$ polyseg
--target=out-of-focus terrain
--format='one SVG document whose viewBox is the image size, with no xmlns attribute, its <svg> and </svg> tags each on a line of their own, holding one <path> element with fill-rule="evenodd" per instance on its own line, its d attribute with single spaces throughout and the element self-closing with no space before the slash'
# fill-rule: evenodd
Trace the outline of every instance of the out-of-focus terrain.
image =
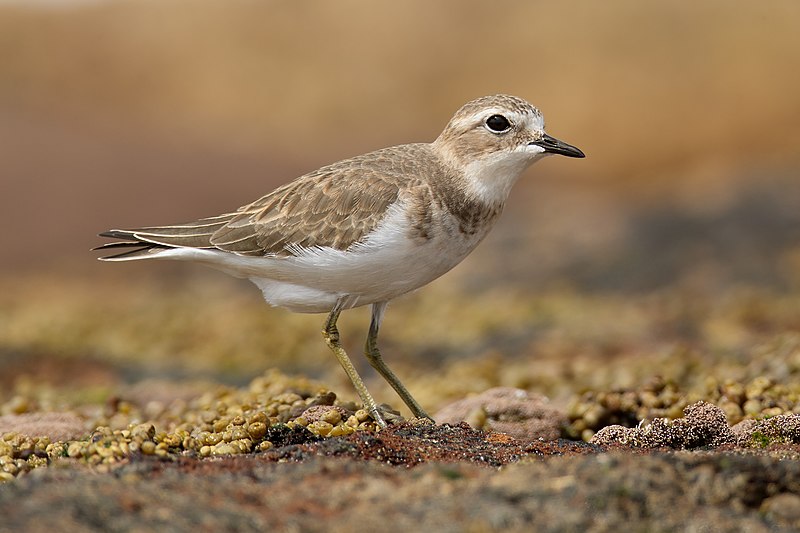
<svg viewBox="0 0 800 533">
<path fill-rule="evenodd" d="M 611 3 L 421 2 L 375 5 L 367 2 L 162 2 L 0 3 L 0 222 L 4 228 L 0 270 L 0 416 L 53 412 L 77 413 L 87 426 L 155 422 L 159 431 L 173 432 L 185 405 L 224 386 L 243 394 L 273 368 L 313 379 L 347 401 L 356 397 L 319 335 L 323 316 L 294 314 L 265 306 L 254 286 L 196 266 L 171 264 L 101 264 L 88 249 L 103 242 L 95 234 L 108 228 L 179 222 L 233 209 L 324 163 L 392 144 L 433 140 L 459 105 L 479 95 L 503 92 L 524 96 L 543 110 L 550 133 L 585 150 L 586 160 L 551 158 L 530 169 L 517 185 L 494 233 L 460 267 L 422 290 L 391 303 L 381 335 L 385 358 L 430 411 L 495 386 L 511 386 L 546 395 L 568 418 L 563 437 L 588 439 L 604 426 L 666 416 L 677 419 L 689 403 L 703 399 L 720 406 L 731 422 L 800 412 L 800 37 L 800 5 L 795 2 Z M 368 311 L 345 312 L 339 325 L 347 349 L 357 355 L 366 334 Z M 401 403 L 363 360 L 357 362 L 376 398 L 398 408 Z M 794 524 L 785 516 L 771 524 Z"/>
</svg>

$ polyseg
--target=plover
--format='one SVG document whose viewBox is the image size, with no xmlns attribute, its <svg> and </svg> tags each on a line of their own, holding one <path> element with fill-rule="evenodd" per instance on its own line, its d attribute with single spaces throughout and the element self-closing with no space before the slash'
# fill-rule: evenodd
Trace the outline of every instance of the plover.
<svg viewBox="0 0 800 533">
<path fill-rule="evenodd" d="M 100 259 L 111 261 L 150 259 L 184 260 L 204 264 L 256 283 L 268 303 L 296 312 L 328 314 L 323 331 L 325 342 L 339 360 L 368 412 L 378 424 L 385 426 L 384 418 L 342 346 L 336 324 L 341 311 L 371 303 L 372 313 L 365 349 L 366 358 L 418 418 L 430 418 L 380 356 L 376 338 L 389 300 L 424 286 L 456 266 L 475 248 L 497 221 L 515 181 L 528 166 L 551 153 L 582 159 L 584 152 L 545 133 L 541 112 L 522 98 L 501 94 L 478 98 L 461 106 L 434 142 L 409 144 L 386 148 L 334 163 L 309 173 L 232 212 L 192 222 L 127 230 L 114 229 L 99 235 L 122 240 L 102 245 L 97 249 L 123 251 Z"/>
</svg>

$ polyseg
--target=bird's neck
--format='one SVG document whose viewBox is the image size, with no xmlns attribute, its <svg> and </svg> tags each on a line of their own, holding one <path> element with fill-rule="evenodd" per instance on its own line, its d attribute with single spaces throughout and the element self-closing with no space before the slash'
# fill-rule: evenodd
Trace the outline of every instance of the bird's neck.
<svg viewBox="0 0 800 533">
<path fill-rule="evenodd" d="M 512 154 L 504 153 L 490 156 L 474 161 L 465 165 L 462 172 L 464 185 L 466 194 L 481 202 L 489 205 L 496 204 L 504 204 L 510 195 L 511 189 L 525 169 L 534 162 L 528 154 Z"/>
<path fill-rule="evenodd" d="M 443 206 L 452 216 L 458 220 L 460 231 L 466 235 L 473 235 L 477 233 L 483 233 L 489 229 L 502 212 L 508 194 L 486 194 L 471 184 L 463 169 L 457 169 L 449 165 L 442 165 L 440 178 L 429 183 L 439 205 Z"/>
</svg>

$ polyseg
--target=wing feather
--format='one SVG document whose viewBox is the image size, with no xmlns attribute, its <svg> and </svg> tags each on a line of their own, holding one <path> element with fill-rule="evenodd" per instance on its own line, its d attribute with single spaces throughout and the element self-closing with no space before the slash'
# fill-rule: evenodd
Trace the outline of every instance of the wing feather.
<svg viewBox="0 0 800 533">
<path fill-rule="evenodd" d="M 138 247 L 138 253 L 151 253 L 159 248 L 182 247 L 217 249 L 243 255 L 294 255 L 301 249 L 320 246 L 344 250 L 364 239 L 382 220 L 389 206 L 398 199 L 401 188 L 420 184 L 420 178 L 409 178 L 409 169 L 396 166 L 391 162 L 401 160 L 417 162 L 431 157 L 427 145 L 405 145 L 381 150 L 336 163 L 300 177 L 234 212 L 185 223 L 128 230 L 112 230 L 101 235 L 126 241 L 121 243 L 111 243 L 107 247 Z"/>
</svg>

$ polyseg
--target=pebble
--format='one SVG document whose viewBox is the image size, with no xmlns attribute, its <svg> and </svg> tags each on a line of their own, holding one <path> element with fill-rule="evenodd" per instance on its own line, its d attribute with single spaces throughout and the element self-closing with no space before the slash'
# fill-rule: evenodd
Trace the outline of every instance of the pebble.
<svg viewBox="0 0 800 533">
<path fill-rule="evenodd" d="M 220 388 L 195 399 L 170 403 L 153 401 L 141 406 L 122 400 L 115 404 L 114 412 L 98 414 L 96 429 L 85 439 L 66 442 L 52 442 L 47 438 L 33 438 L 13 432 L 0 435 L 0 481 L 8 481 L 24 472 L 67 458 L 103 468 L 125 461 L 133 454 L 165 458 L 175 454 L 194 453 L 201 457 L 263 452 L 273 448 L 273 442 L 266 440 L 271 426 L 278 424 L 308 427 L 315 435 L 332 437 L 347 435 L 359 430 L 375 431 L 376 427 L 365 410 L 354 411 L 355 405 L 338 403 L 334 394 L 314 387 L 306 387 L 303 380 L 292 380 L 278 374 L 270 373 L 254 380 L 246 390 Z M 2 406 L 6 411 L 10 407 L 27 408 L 25 398 L 17 397 Z M 275 394 L 281 382 L 293 391 Z M 299 415 L 307 411 L 315 413 L 312 421 Z M 315 391 L 307 394 L 296 392 L 303 390 Z"/>
<path fill-rule="evenodd" d="M 761 505 L 760 510 L 763 514 L 783 524 L 796 527 L 800 526 L 800 496 L 792 493 L 780 493 L 764 500 Z"/>
</svg>

